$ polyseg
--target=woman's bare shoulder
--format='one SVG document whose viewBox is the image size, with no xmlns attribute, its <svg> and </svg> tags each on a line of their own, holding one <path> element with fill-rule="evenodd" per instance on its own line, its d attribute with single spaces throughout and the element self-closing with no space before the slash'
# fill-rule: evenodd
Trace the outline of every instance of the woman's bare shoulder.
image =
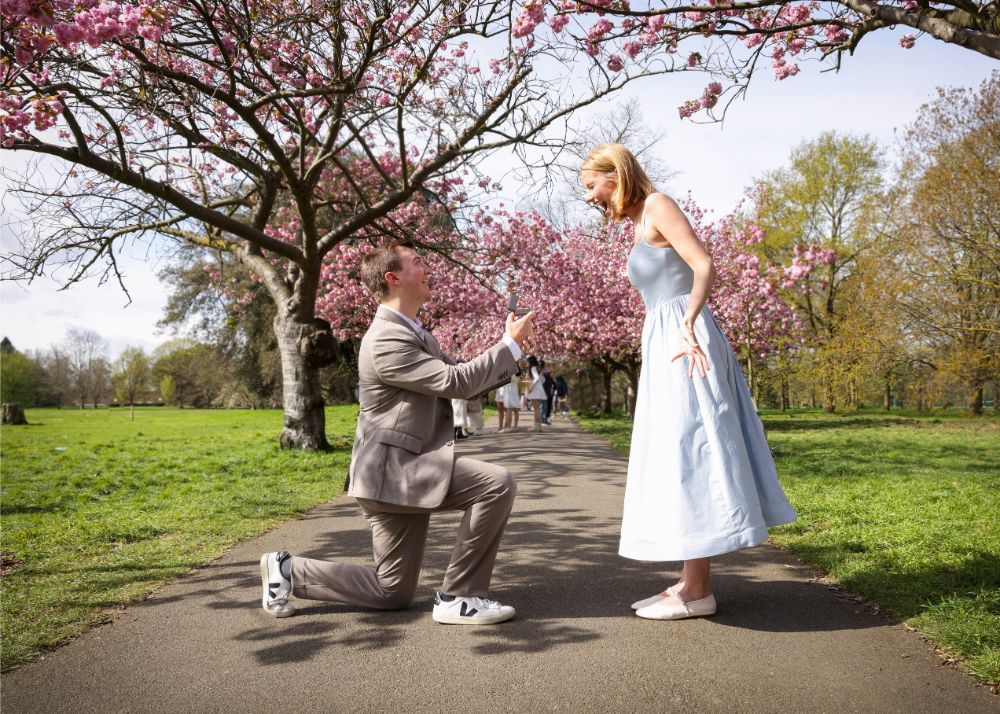
<svg viewBox="0 0 1000 714">
<path fill-rule="evenodd" d="M 656 211 L 671 211 L 679 208 L 675 200 L 665 193 L 657 191 L 646 197 L 646 206 Z"/>
</svg>

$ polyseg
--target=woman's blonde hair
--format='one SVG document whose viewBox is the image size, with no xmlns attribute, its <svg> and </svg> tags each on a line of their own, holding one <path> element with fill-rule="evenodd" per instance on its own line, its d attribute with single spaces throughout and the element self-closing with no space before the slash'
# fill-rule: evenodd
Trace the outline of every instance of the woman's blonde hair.
<svg viewBox="0 0 1000 714">
<path fill-rule="evenodd" d="M 632 153 L 623 144 L 599 144 L 593 148 L 581 167 L 581 171 L 591 170 L 607 174 L 614 174 L 618 185 L 611 198 L 612 208 L 616 217 L 621 217 L 627 207 L 655 192 L 655 188 Z"/>
</svg>

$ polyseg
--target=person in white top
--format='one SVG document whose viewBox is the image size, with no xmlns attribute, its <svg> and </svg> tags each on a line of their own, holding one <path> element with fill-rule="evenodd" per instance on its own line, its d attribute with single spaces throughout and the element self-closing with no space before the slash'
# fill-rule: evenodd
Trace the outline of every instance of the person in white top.
<svg viewBox="0 0 1000 714">
<path fill-rule="evenodd" d="M 531 382 L 526 394 L 526 398 L 530 404 L 530 408 L 533 410 L 534 422 L 533 431 L 541 433 L 542 429 L 541 403 L 548 398 L 544 390 L 544 379 L 538 359 L 533 355 L 528 357 L 529 374 Z"/>
<path fill-rule="evenodd" d="M 521 396 L 519 390 L 519 376 L 516 374 L 511 377 L 510 382 L 502 387 L 503 401 L 505 407 L 506 419 L 501 425 L 503 431 L 509 431 L 518 426 L 519 416 L 521 405 Z"/>
</svg>

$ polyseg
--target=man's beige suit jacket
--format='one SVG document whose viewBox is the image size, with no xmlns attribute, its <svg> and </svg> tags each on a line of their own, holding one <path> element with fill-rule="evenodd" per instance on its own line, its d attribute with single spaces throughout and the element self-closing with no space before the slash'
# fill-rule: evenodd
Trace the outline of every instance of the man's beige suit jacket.
<svg viewBox="0 0 1000 714">
<path fill-rule="evenodd" d="M 351 463 L 349 495 L 397 505 L 434 508 L 441 504 L 449 488 L 454 466 L 454 427 L 450 398 L 468 399 L 509 380 L 519 369 L 510 350 L 502 340 L 471 361 L 459 364 L 443 354 L 435 338 L 427 331 L 423 341 L 404 319 L 389 309 L 380 306 L 370 327 L 362 341 L 359 356 L 360 410 Z"/>
</svg>

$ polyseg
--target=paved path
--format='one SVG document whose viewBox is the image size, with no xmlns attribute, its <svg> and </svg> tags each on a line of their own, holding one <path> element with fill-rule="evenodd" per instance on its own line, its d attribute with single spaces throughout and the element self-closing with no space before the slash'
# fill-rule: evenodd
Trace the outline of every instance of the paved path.
<svg viewBox="0 0 1000 714">
<path fill-rule="evenodd" d="M 495 596 L 518 607 L 518 618 L 500 626 L 476 628 L 437 625 L 428 614 L 447 560 L 458 515 L 446 513 L 433 518 L 419 594 L 411 610 L 377 613 L 341 605 L 298 601 L 298 616 L 277 621 L 260 610 L 257 562 L 262 551 L 285 549 L 308 556 L 370 562 L 370 534 L 352 499 L 342 497 L 258 539 L 240 545 L 126 611 L 113 622 L 6 676 L 1 681 L 3 714 L 26 712 L 463 712 L 735 712 L 1000 712 L 1000 700 L 962 673 L 943 665 L 916 636 L 831 593 L 794 559 L 767 545 L 718 559 L 715 582 L 720 608 L 714 619 L 651 623 L 630 615 L 629 602 L 658 590 L 675 569 L 623 560 L 616 555 L 626 461 L 603 442 L 562 421 L 547 434 L 490 434 L 463 442 L 461 452 L 505 464 L 517 475 L 520 489 L 494 574 Z"/>
</svg>

